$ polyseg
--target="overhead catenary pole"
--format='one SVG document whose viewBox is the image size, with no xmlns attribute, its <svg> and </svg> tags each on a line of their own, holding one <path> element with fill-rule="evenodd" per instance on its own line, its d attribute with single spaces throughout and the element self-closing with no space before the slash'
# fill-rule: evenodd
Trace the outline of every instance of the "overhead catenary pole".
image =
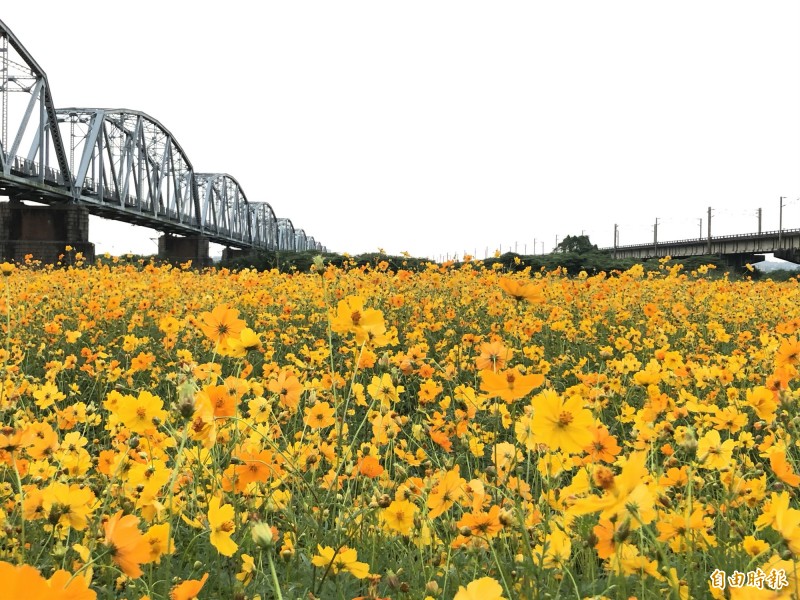
<svg viewBox="0 0 800 600">
<path fill-rule="evenodd" d="M 779 228 L 778 247 L 781 248 L 783 247 L 782 228 L 782 220 L 783 208 L 784 206 L 783 201 L 785 197 L 781 196 L 779 204 Z"/>
<path fill-rule="evenodd" d="M 659 219 L 657 218 L 656 217 L 653 230 L 654 232 L 654 254 L 657 255 L 658 249 L 657 243 L 658 235 L 658 225 Z"/>
<path fill-rule="evenodd" d="M 758 234 L 760 235 L 762 232 L 762 208 L 758 208 L 757 210 L 758 226 Z"/>
<path fill-rule="evenodd" d="M 712 209 L 709 205 L 707 215 L 707 254 L 711 254 L 712 249 L 711 234 L 711 221 Z"/>
<path fill-rule="evenodd" d="M 702 218 L 698 218 L 699 226 L 699 239 L 703 240 L 702 239 L 702 232 L 703 220 Z"/>
<path fill-rule="evenodd" d="M 614 226 L 614 230 L 613 247 L 614 247 L 613 254 L 613 258 L 616 259 L 617 257 L 618 235 L 618 226 L 615 222 Z"/>
</svg>

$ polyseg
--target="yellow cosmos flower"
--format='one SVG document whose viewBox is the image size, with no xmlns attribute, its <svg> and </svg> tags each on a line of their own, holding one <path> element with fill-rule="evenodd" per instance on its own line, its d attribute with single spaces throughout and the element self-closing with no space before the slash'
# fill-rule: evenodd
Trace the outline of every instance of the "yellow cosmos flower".
<svg viewBox="0 0 800 600">
<path fill-rule="evenodd" d="M 565 399 L 553 390 L 546 390 L 531 399 L 534 411 L 531 423 L 531 431 L 536 442 L 547 445 L 551 450 L 560 450 L 566 452 L 576 453 L 580 452 L 593 441 L 593 431 L 594 419 L 591 412 L 584 408 L 582 397 L 572 396 Z"/>
<path fill-rule="evenodd" d="M 496 580 L 490 577 L 484 577 L 473 581 L 466 586 L 460 586 L 453 600 L 505 600 L 502 587 Z"/>
<path fill-rule="evenodd" d="M 701 463 L 700 467 L 708 469 L 721 469 L 730 465 L 735 444 L 734 440 L 730 439 L 722 443 L 718 430 L 712 430 L 707 433 L 698 441 L 697 452 L 697 458 Z"/>
<path fill-rule="evenodd" d="M 234 517 L 234 508 L 231 504 L 220 505 L 220 499 L 215 497 L 209 502 L 208 515 L 209 524 L 211 531 L 210 540 L 219 553 L 225 556 L 232 556 L 236 551 L 238 546 L 230 537 L 235 530 Z"/>
<path fill-rule="evenodd" d="M 364 308 L 364 299 L 359 296 L 350 296 L 338 302 L 336 314 L 331 317 L 331 328 L 333 332 L 344 335 L 350 333 L 354 334 L 356 343 L 361 344 L 373 337 L 381 336 L 386 332 L 386 328 L 382 312 L 376 309 Z"/>
<path fill-rule="evenodd" d="M 400 533 L 402 535 L 410 535 L 414 525 L 414 520 L 417 510 L 416 506 L 407 500 L 395 500 L 381 512 L 380 519 L 386 529 Z"/>
<path fill-rule="evenodd" d="M 357 550 L 343 546 L 337 552 L 331 547 L 318 545 L 318 554 L 313 557 L 311 561 L 313 565 L 326 569 L 330 567 L 333 573 L 347 572 L 359 579 L 365 579 L 369 574 L 369 564 L 357 561 Z"/>
<path fill-rule="evenodd" d="M 167 413 L 163 408 L 163 400 L 147 391 L 141 391 L 137 397 L 126 395 L 119 399 L 115 412 L 121 423 L 134 433 L 143 434 L 157 428 L 156 423 L 166 421 Z"/>
</svg>

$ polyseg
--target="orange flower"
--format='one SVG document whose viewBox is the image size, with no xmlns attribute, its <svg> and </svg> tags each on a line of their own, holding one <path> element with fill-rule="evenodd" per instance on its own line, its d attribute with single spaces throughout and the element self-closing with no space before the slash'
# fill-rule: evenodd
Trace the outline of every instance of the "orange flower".
<svg viewBox="0 0 800 600">
<path fill-rule="evenodd" d="M 770 462 L 770 466 L 780 480 L 793 487 L 798 487 L 800 484 L 800 477 L 794 471 L 792 467 L 787 461 L 785 452 L 781 450 L 775 450 L 769 456 Z"/>
<path fill-rule="evenodd" d="M 51 590 L 37 569 L 29 565 L 22 565 L 16 566 L 0 560 L 0 580 L 4 596 L 8 598 L 24 598 L 28 600 L 48 600 L 51 595 Z"/>
<path fill-rule="evenodd" d="M 246 326 L 246 322 L 238 318 L 239 310 L 229 308 L 225 303 L 214 308 L 212 312 L 205 312 L 201 313 L 199 322 L 197 324 L 203 333 L 219 347 L 225 345 L 230 338 L 239 339 L 242 329 Z"/>
<path fill-rule="evenodd" d="M 516 300 L 519 301 L 526 300 L 530 302 L 537 303 L 544 302 L 545 299 L 542 293 L 542 286 L 529 283 L 523 283 L 517 280 L 511 279 L 506 277 L 502 277 L 499 282 L 501 288 Z"/>
<path fill-rule="evenodd" d="M 297 409 L 303 389 L 303 385 L 299 381 L 297 377 L 289 371 L 282 370 L 279 374 L 277 379 L 270 380 L 268 384 L 268 390 L 279 395 L 279 399 L 282 405 L 294 411 Z"/>
<path fill-rule="evenodd" d="M 480 389 L 486 392 L 491 397 L 498 397 L 510 404 L 516 400 L 523 398 L 531 392 L 534 388 L 541 386 L 544 382 L 544 375 L 540 374 L 533 374 L 523 375 L 515 368 L 510 368 L 500 373 L 496 373 L 488 370 L 481 371 L 480 374 L 482 381 Z"/>
<path fill-rule="evenodd" d="M 785 367 L 790 365 L 794 367 L 800 364 L 800 342 L 797 338 L 793 337 L 783 341 L 775 356 L 775 362 L 777 367 Z"/>
<path fill-rule="evenodd" d="M 496 341 L 491 343 L 483 343 L 480 348 L 481 354 L 475 360 L 476 366 L 479 371 L 488 370 L 496 371 L 505 368 L 506 364 L 511 358 L 514 352 L 513 350 L 508 348 L 500 341 Z"/>
<path fill-rule="evenodd" d="M 590 427 L 589 430 L 593 436 L 592 442 L 584 449 L 587 454 L 587 461 L 601 461 L 609 463 L 613 463 L 621 450 L 615 437 L 611 435 L 606 427 L 602 425 Z"/>
<path fill-rule="evenodd" d="M 377 477 L 383 473 L 384 469 L 376 458 L 370 455 L 367 455 L 360 459 L 358 465 L 360 473 L 365 476 L 371 478 Z"/>
<path fill-rule="evenodd" d="M 471 531 L 473 535 L 491 539 L 504 528 L 500 520 L 500 505 L 493 505 L 489 512 L 477 511 L 463 515 L 462 519 L 457 523 L 459 527 L 468 527 Z"/>
<path fill-rule="evenodd" d="M 321 429 L 334 424 L 336 419 L 334 417 L 335 411 L 328 402 L 319 402 L 312 407 L 306 409 L 304 423 L 312 429 Z"/>
<path fill-rule="evenodd" d="M 430 510 L 428 514 L 428 518 L 435 518 L 446 511 L 458 500 L 464 496 L 464 490 L 465 480 L 460 477 L 460 468 L 457 463 L 450 471 L 448 471 L 431 492 L 427 501 L 427 505 Z"/>
<path fill-rule="evenodd" d="M 200 580 L 187 580 L 173 587 L 170 591 L 169 596 L 170 600 L 196 600 L 197 596 L 207 580 L 209 575 L 206 572 Z"/>
<path fill-rule="evenodd" d="M 143 572 L 139 565 L 150 561 L 150 544 L 138 529 L 139 518 L 132 515 L 123 516 L 121 509 L 104 524 L 105 538 L 104 543 L 109 547 L 113 561 L 118 564 L 123 572 L 131 578 L 139 578 Z"/>
</svg>

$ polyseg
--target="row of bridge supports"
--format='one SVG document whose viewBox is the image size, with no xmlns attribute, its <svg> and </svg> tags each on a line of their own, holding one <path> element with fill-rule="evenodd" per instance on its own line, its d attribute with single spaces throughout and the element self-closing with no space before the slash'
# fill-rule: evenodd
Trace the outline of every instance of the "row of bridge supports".
<svg viewBox="0 0 800 600">
<path fill-rule="evenodd" d="M 0 261 L 23 262 L 29 257 L 47 264 L 71 262 L 77 253 L 81 253 L 85 262 L 95 262 L 95 245 L 89 241 L 89 211 L 83 206 L 72 204 L 52 206 L 28 205 L 16 200 L 0 203 Z M 158 258 L 178 265 L 191 261 L 193 266 L 202 267 L 212 265 L 209 253 L 209 238 L 200 235 L 180 236 L 165 234 L 158 239 Z M 227 247 L 223 252 L 223 259 L 246 254 L 250 250 L 233 250 Z"/>
</svg>

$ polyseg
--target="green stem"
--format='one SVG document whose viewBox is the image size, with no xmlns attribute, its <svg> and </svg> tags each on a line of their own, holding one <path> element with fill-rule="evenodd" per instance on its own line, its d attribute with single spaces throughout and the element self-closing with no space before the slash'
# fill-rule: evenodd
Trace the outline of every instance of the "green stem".
<svg viewBox="0 0 800 600">
<path fill-rule="evenodd" d="M 283 600 L 283 599 L 274 564 L 271 552 L 268 552 L 267 555 L 268 562 L 273 583 L 273 585 L 277 600 Z"/>
</svg>

